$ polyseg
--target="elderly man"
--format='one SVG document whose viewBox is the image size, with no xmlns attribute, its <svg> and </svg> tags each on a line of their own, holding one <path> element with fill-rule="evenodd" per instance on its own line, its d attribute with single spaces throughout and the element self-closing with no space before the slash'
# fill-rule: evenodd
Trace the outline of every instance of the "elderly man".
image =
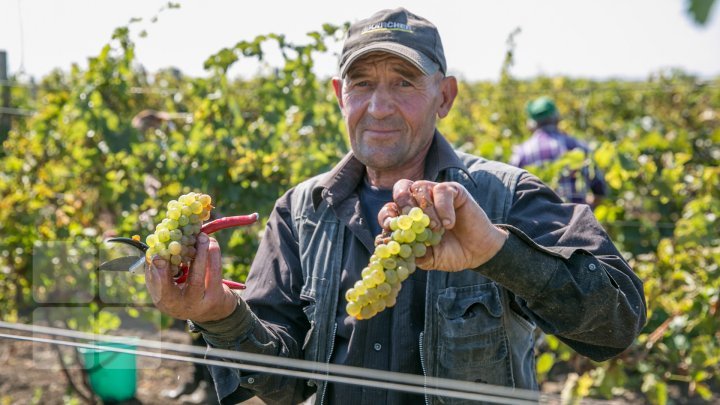
<svg viewBox="0 0 720 405">
<path fill-rule="evenodd" d="M 250 287 L 241 299 L 220 283 L 220 251 L 216 241 L 201 233 L 188 286 L 175 286 L 163 260 L 156 260 L 147 270 L 147 284 L 158 307 L 168 315 L 191 320 L 212 347 L 278 356 L 530 389 L 537 388 L 534 366 L 533 333 L 536 327 L 556 336 L 579 352 L 595 360 L 609 359 L 631 345 L 646 320 L 642 285 L 585 205 L 565 204 L 537 178 L 520 169 L 456 151 L 436 129 L 436 121 L 449 113 L 457 93 L 457 79 L 448 75 L 442 43 L 435 25 L 403 8 L 381 11 L 350 26 L 333 86 L 347 126 L 352 151 L 331 170 L 295 186 L 276 202 L 247 281 Z M 403 284 L 394 306 L 365 321 L 347 315 L 345 293 L 360 277 L 374 250 L 374 238 L 402 208 L 421 205 L 431 219 L 430 228 L 446 230 L 441 242 L 416 259 L 419 267 Z M 211 368 L 222 403 L 238 402 L 256 395 L 270 403 L 297 403 L 314 394 L 316 403 L 436 403 L 444 398 L 319 381 L 305 381 L 288 377 L 215 367 Z"/>
</svg>

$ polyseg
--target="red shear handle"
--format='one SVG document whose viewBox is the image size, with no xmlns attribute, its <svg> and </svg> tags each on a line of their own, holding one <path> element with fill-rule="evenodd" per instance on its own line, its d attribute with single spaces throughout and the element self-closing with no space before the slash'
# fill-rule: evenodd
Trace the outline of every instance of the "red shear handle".
<svg viewBox="0 0 720 405">
<path fill-rule="evenodd" d="M 213 221 L 206 223 L 201 227 L 201 231 L 209 235 L 219 230 L 233 227 L 246 226 L 255 223 L 259 217 L 258 213 L 252 213 L 254 214 L 226 217 L 217 219 Z"/>
<path fill-rule="evenodd" d="M 220 218 L 204 224 L 201 228 L 201 232 L 208 234 L 208 235 L 220 230 L 234 227 L 251 225 L 257 221 L 259 217 L 258 213 L 252 213 L 254 214 L 226 217 Z M 187 279 L 189 272 L 189 268 L 185 265 L 181 265 L 180 270 L 180 274 L 174 279 L 177 284 L 183 284 Z M 247 287 L 242 283 L 229 280 L 222 280 L 223 284 L 227 285 L 231 289 L 244 289 Z"/>
<path fill-rule="evenodd" d="M 187 279 L 189 274 L 189 268 L 183 264 L 180 268 L 180 273 L 174 280 L 176 284 L 181 284 L 188 280 Z M 244 289 L 246 288 L 245 284 L 237 282 L 230 280 L 222 279 L 222 283 L 229 287 L 231 289 Z"/>
</svg>

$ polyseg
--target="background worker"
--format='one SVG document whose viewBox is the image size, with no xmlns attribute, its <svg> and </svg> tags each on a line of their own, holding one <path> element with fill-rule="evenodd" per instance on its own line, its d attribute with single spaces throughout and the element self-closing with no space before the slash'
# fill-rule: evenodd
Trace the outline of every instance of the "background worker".
<svg viewBox="0 0 720 405">
<path fill-rule="evenodd" d="M 538 166 L 555 161 L 571 150 L 581 149 L 589 158 L 590 151 L 587 144 L 559 130 L 558 125 L 561 119 L 559 112 L 553 100 L 545 95 L 529 102 L 526 106 L 527 126 L 532 133 L 531 137 L 521 144 L 515 147 L 509 163 L 517 167 Z M 607 193 L 607 187 L 602 174 L 593 164 L 587 164 L 579 170 L 565 170 L 558 181 L 558 185 L 555 190 L 561 198 L 568 202 L 583 203 L 595 207 Z"/>
</svg>

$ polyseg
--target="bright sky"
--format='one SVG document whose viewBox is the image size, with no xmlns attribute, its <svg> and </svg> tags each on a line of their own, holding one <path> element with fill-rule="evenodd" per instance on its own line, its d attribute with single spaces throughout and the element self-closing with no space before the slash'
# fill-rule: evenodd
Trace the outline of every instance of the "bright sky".
<svg viewBox="0 0 720 405">
<path fill-rule="evenodd" d="M 282 33 L 295 43 L 307 43 L 306 32 L 317 30 L 326 22 L 337 24 L 366 17 L 380 9 L 401 5 L 433 22 L 441 32 L 450 72 L 464 79 L 498 79 L 509 33 L 519 26 L 522 31 L 516 38 L 516 55 L 513 73 L 521 77 L 562 74 L 575 77 L 644 79 L 662 69 L 677 68 L 705 77 L 720 76 L 720 6 L 716 5 L 706 26 L 698 27 L 685 12 L 686 0 L 494 0 L 421 0 L 398 3 L 376 0 L 345 2 L 334 0 L 306 1 L 177 0 L 182 8 L 163 12 L 155 24 L 148 22 L 168 0 L 0 0 L 0 49 L 8 52 L 10 75 L 21 71 L 37 78 L 57 67 L 67 71 L 73 62 L 84 65 L 87 57 L 97 55 L 116 27 L 127 24 L 132 17 L 144 18 L 135 31 L 147 28 L 147 38 L 137 38 L 137 60 L 150 71 L 169 66 L 177 67 L 186 74 L 197 76 L 206 75 L 201 64 L 210 55 L 241 40 L 249 40 L 260 34 Z M 334 57 L 318 61 L 317 74 L 330 77 L 336 70 Z"/>
</svg>

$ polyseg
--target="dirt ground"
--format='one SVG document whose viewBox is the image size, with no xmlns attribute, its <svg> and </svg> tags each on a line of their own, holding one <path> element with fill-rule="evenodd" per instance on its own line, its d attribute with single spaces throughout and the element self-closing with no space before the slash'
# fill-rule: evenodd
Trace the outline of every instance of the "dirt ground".
<svg viewBox="0 0 720 405">
<path fill-rule="evenodd" d="M 73 347 L 61 346 L 53 346 L 49 344 L 18 340 L 0 337 L 0 405 L 29 404 L 57 405 L 62 404 L 89 404 L 82 397 L 71 389 L 67 378 L 71 378 L 75 386 L 86 396 L 90 394 L 83 380 L 81 358 Z M 203 390 L 204 385 L 192 393 L 175 399 L 167 397 L 167 392 L 180 387 L 193 379 L 194 365 L 187 362 L 137 356 L 137 384 L 135 398 L 114 405 L 192 404 L 217 404 L 212 387 L 208 385 L 209 391 Z M 162 331 L 161 340 L 165 342 L 192 344 L 190 334 L 183 330 L 181 326 Z M 58 354 L 58 348 L 69 367 L 69 376 L 62 371 Z M 158 336 L 147 336 L 146 332 L 136 331 L 135 335 L 142 338 L 157 340 Z M 247 401 L 246 405 L 259 405 L 261 401 Z M 95 397 L 95 403 L 99 404 L 103 402 Z M 211 394 L 207 398 L 204 394 Z"/>
<path fill-rule="evenodd" d="M 60 363 L 55 350 L 50 344 L 6 339 L 0 339 L 0 405 L 13 404 L 63 404 L 76 402 L 83 403 L 69 388 L 67 377 L 61 370 Z M 136 400 L 130 403 L 155 404 L 184 403 L 183 399 L 171 400 L 161 395 L 162 389 L 171 389 L 190 379 L 193 372 L 193 365 L 185 362 L 153 359 L 149 363 L 141 358 L 138 360 Z M 70 376 L 85 394 L 80 366 L 76 362 L 73 348 L 62 347 L 60 350 L 71 365 Z M 162 337 L 176 343 L 190 343 L 190 337 L 186 332 L 170 330 Z"/>
</svg>

